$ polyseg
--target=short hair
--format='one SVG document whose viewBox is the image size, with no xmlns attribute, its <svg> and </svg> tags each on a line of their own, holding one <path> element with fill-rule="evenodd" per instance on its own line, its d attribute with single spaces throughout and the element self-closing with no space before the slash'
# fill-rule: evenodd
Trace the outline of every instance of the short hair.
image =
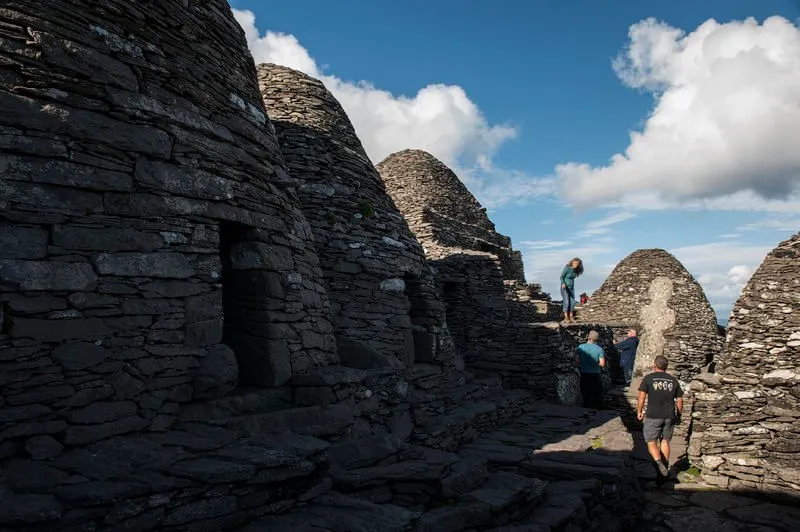
<svg viewBox="0 0 800 532">
<path fill-rule="evenodd" d="M 591 330 L 588 334 L 588 341 L 595 342 L 599 340 L 600 338 L 600 333 L 595 330 Z"/>
<path fill-rule="evenodd" d="M 631 331 L 636 335 L 638 334 L 638 331 L 634 328 L 630 328 L 628 332 L 632 332 Z"/>
<path fill-rule="evenodd" d="M 665 356 L 661 355 L 659 355 L 655 357 L 654 364 L 659 370 L 665 371 L 668 367 L 668 360 Z"/>
</svg>

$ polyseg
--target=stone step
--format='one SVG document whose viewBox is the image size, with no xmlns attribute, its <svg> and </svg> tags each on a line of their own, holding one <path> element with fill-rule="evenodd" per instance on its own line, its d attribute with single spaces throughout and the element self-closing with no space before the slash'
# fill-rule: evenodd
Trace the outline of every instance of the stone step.
<svg viewBox="0 0 800 532">
<path fill-rule="evenodd" d="M 585 525 L 587 521 L 587 516 L 586 507 L 583 498 L 577 494 L 569 494 L 559 497 L 555 497 L 549 498 L 528 517 L 523 523 L 524 525 L 543 526 L 548 530 L 565 530 L 569 525 L 571 530 L 586 530 Z"/>
<path fill-rule="evenodd" d="M 515 474 L 514 473 L 491 473 L 481 487 L 463 494 L 452 504 L 436 507 L 423 514 L 417 523 L 415 530 L 422 532 L 455 532 L 467 530 L 481 530 L 492 526 L 501 525 L 529 514 L 532 509 L 537 506 L 544 496 L 545 482 Z"/>
<path fill-rule="evenodd" d="M 224 427 L 233 431 L 237 437 L 243 437 L 275 432 L 288 431 L 314 436 L 332 436 L 344 433 L 347 428 L 355 422 L 355 408 L 350 405 L 342 403 L 325 407 L 317 406 L 284 409 L 270 412 L 234 417 L 210 422 L 215 425 Z"/>
<path fill-rule="evenodd" d="M 292 407 L 292 396 L 290 387 L 268 389 L 262 388 L 239 389 L 222 398 L 190 403 L 182 407 L 178 414 L 178 421 L 209 421 L 254 414 L 271 412 Z"/>
<path fill-rule="evenodd" d="M 427 446 L 456 451 L 463 443 L 471 441 L 483 434 L 520 416 L 531 407 L 533 400 L 530 394 L 523 390 L 506 390 L 489 396 L 482 400 L 454 406 L 445 406 L 445 410 L 431 410 L 435 405 L 426 405 L 425 408 L 415 409 L 415 429 L 413 437 L 414 441 Z"/>
<path fill-rule="evenodd" d="M 315 531 L 338 532 L 369 532 L 373 531 L 390 532 L 404 532 L 410 529 L 420 514 L 401 507 L 388 504 L 377 504 L 334 492 L 330 492 L 306 506 L 299 507 L 285 514 L 264 518 L 242 528 L 242 532 L 311 532 Z"/>
</svg>

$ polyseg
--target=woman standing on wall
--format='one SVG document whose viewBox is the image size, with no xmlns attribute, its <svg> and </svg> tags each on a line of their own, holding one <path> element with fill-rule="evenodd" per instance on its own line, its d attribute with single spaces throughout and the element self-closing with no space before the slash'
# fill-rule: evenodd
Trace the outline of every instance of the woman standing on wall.
<svg viewBox="0 0 800 532">
<path fill-rule="evenodd" d="M 574 312 L 575 302 L 575 295 L 574 284 L 575 278 L 581 275 L 584 271 L 581 259 L 576 257 L 569 261 L 562 271 L 560 278 L 561 286 L 562 306 L 564 314 L 564 322 L 575 322 Z"/>
</svg>

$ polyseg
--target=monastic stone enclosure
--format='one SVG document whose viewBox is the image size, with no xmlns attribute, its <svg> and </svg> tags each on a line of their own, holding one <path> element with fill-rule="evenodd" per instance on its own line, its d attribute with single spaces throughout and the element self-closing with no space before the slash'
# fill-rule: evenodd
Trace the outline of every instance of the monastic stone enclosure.
<svg viewBox="0 0 800 532">
<path fill-rule="evenodd" d="M 548 297 L 535 285 L 525 285 L 520 258 L 452 173 L 439 177 L 461 198 L 448 204 L 435 182 L 419 192 L 429 208 L 432 261 L 426 262 L 423 250 L 386 191 L 340 106 L 320 82 L 288 69 L 265 64 L 257 73 L 241 32 L 225 0 L 165 0 L 161 1 L 9 0 L 0 9 L 0 491 L 0 530 L 276 531 L 316 528 L 340 532 L 359 530 L 585 530 L 632 530 L 639 506 L 639 484 L 629 458 L 634 442 L 615 413 L 552 404 L 578 400 L 574 348 L 592 327 L 601 331 L 606 345 L 616 331 L 612 325 L 525 323 L 548 316 Z M 793 394 L 787 365 L 777 362 L 758 390 Z M 766 411 L 770 430 L 791 430 L 786 411 Z M 770 456 L 785 461 L 792 444 L 777 436 Z M 763 340 L 771 349 L 758 351 L 767 365 L 779 343 Z M 659 300 L 670 283 L 658 281 L 651 296 Z M 794 347 L 795 328 L 782 347 Z"/>
<path fill-rule="evenodd" d="M 757 491 L 798 495 L 800 491 L 800 232 L 780 244 L 768 254 L 743 291 L 732 311 L 727 331 L 727 343 L 724 351 L 717 359 L 716 374 L 703 374 L 694 385 L 698 390 L 694 407 L 690 454 L 696 463 L 702 464 L 703 478 L 708 483 L 734 490 Z"/>
<path fill-rule="evenodd" d="M 496 232 L 494 224 L 489 220 L 485 210 L 451 169 L 430 154 L 420 150 L 405 150 L 391 155 L 378 164 L 377 168 L 391 197 L 397 205 L 430 259 L 442 258 L 462 250 L 469 250 L 491 253 L 499 257 L 503 279 L 525 282 L 521 253 L 512 249 L 510 239 Z"/>
<path fill-rule="evenodd" d="M 534 326 L 533 322 L 547 321 L 560 311 L 541 290 L 541 286 L 525 284 L 521 255 L 512 248 L 510 239 L 497 233 L 485 210 L 459 179 L 452 170 L 428 153 L 418 150 L 406 150 L 391 155 L 377 165 L 389 193 L 423 246 L 435 272 L 435 279 L 446 305 L 447 323 L 458 352 L 462 353 L 468 369 L 488 372 L 502 376 L 504 387 L 528 389 L 538 398 L 573 404 L 579 399 L 573 357 L 574 341 L 557 326 Z"/>
<path fill-rule="evenodd" d="M 422 250 L 386 191 L 379 175 L 363 148 L 344 110 L 321 82 L 295 70 L 271 64 L 258 66 L 259 83 L 268 113 L 273 123 L 291 175 L 297 180 L 302 209 L 312 227 L 324 275 L 325 286 L 333 304 L 333 319 L 341 355 L 346 363 L 366 368 L 392 357 L 407 365 L 415 362 L 453 361 L 452 345 L 444 323 L 444 305 L 440 300 Z"/>
<path fill-rule="evenodd" d="M 583 308 L 581 319 L 592 323 L 626 324 L 638 328 L 641 341 L 637 351 L 635 375 L 640 376 L 649 373 L 656 355 L 663 354 L 670 360 L 670 372 L 687 383 L 709 364 L 722 347 L 722 339 L 718 334 L 716 317 L 700 285 L 675 257 L 661 249 L 636 250 L 620 262 Z"/>
<path fill-rule="evenodd" d="M 329 312 L 310 229 L 302 214 L 260 99 L 254 69 L 241 31 L 222 0 L 199 6 L 167 1 L 142 7 L 130 2 L 112 2 L 106 7 L 75 2 L 36 4 L 15 1 L 3 12 L 2 127 L 2 207 L 0 280 L 4 310 L 4 376 L 17 375 L 2 386 L 7 422 L 28 421 L 15 435 L 61 433 L 68 444 L 86 443 L 133 430 L 168 427 L 180 402 L 227 392 L 237 383 L 269 387 L 286 383 L 291 376 L 337 360 Z"/>
</svg>

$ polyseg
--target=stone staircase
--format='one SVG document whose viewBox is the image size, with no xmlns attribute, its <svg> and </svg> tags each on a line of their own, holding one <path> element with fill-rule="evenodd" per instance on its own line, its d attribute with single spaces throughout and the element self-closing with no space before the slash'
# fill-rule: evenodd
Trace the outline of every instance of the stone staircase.
<svg viewBox="0 0 800 532">
<path fill-rule="evenodd" d="M 529 406 L 529 412 L 464 444 L 454 453 L 417 445 L 396 448 L 386 441 L 354 441 L 329 447 L 330 492 L 285 514 L 272 516 L 248 525 L 245 531 L 322 530 L 335 532 L 391 530 L 447 532 L 489 530 L 501 531 L 628 530 L 636 514 L 638 486 L 629 455 L 631 440 L 620 421 L 611 413 L 535 403 Z"/>
<path fill-rule="evenodd" d="M 636 478 L 628 460 L 630 437 L 613 413 L 534 402 L 527 393 L 502 390 L 499 379 L 489 377 L 441 379 L 441 387 L 408 386 L 406 381 L 386 372 L 353 372 L 334 369 L 337 374 L 321 373 L 300 378 L 293 389 L 308 387 L 305 397 L 344 397 L 340 403 L 296 406 L 285 390 L 239 390 L 228 396 L 185 408 L 170 431 L 116 437 L 39 462 L 9 463 L 0 474 L 14 494 L 1 492 L 8 523 L 26 523 L 25 530 L 52 530 L 56 519 L 60 530 L 214 530 L 350 532 L 355 531 L 539 531 L 594 530 L 600 523 L 606 530 L 623 530 L 630 510 L 637 500 Z"/>
</svg>

